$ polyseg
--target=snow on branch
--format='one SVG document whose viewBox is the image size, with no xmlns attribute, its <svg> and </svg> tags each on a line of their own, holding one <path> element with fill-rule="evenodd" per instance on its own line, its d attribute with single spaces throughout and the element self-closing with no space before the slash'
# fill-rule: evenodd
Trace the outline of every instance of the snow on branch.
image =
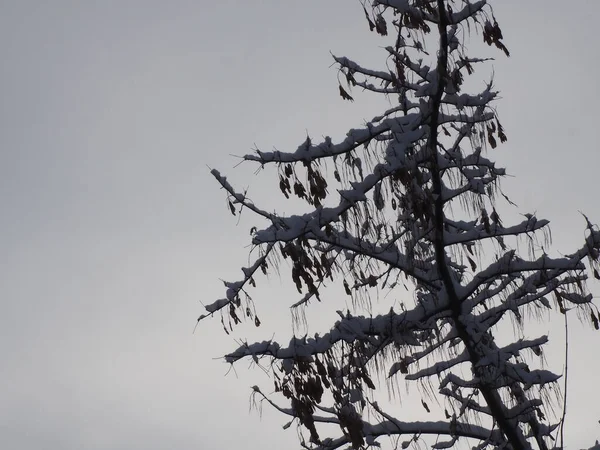
<svg viewBox="0 0 600 450">
<path fill-rule="evenodd" d="M 600 248 L 600 234 L 595 234 L 592 246 L 587 243 L 578 251 L 570 256 L 559 258 L 552 258 L 547 255 L 543 255 L 534 261 L 527 261 L 517 256 L 515 250 L 509 250 L 495 262 L 475 275 L 472 281 L 465 285 L 461 290 L 461 297 L 466 298 L 478 289 L 478 287 L 503 275 L 536 271 L 545 271 L 552 279 L 570 271 L 579 270 L 584 270 L 585 266 L 582 261 L 587 257 L 596 254 Z"/>
<path fill-rule="evenodd" d="M 366 443 L 375 447 L 379 446 L 374 440 L 381 437 L 396 437 L 407 436 L 406 447 L 411 443 L 412 439 L 415 435 L 452 436 L 475 439 L 480 440 L 492 446 L 498 446 L 503 442 L 498 430 L 491 430 L 482 426 L 456 421 L 451 423 L 443 421 L 423 421 L 407 422 L 398 420 L 390 416 L 390 420 L 384 420 L 375 425 L 363 423 L 363 431 Z M 350 436 L 343 436 L 336 439 L 326 439 L 319 445 L 312 448 L 315 450 L 334 450 L 351 444 Z M 444 448 L 439 446 L 434 447 L 435 448 Z"/>
<path fill-rule="evenodd" d="M 349 315 L 336 322 L 329 332 L 321 336 L 317 335 L 313 338 L 292 338 L 288 346 L 283 347 L 276 342 L 266 341 L 243 345 L 225 357 L 226 362 L 233 363 L 243 358 L 261 356 L 268 356 L 277 360 L 312 361 L 312 356 L 325 353 L 332 349 L 335 344 L 342 341 L 351 343 L 358 339 L 373 343 L 376 347 L 381 342 L 389 339 L 397 344 L 420 345 L 419 335 L 414 331 L 422 329 L 424 325 L 433 318 L 438 318 L 445 308 L 443 303 L 435 309 L 428 310 L 420 306 L 410 310 L 399 313 L 391 311 L 387 314 L 374 317 L 353 316 Z"/>
<path fill-rule="evenodd" d="M 469 356 L 468 352 L 464 351 L 455 357 L 446 359 L 443 361 L 438 362 L 426 368 L 420 370 L 411 374 L 406 375 L 406 380 L 416 380 L 434 375 L 440 374 L 456 365 L 469 361 Z M 390 375 L 393 373 L 390 371 Z"/>
<path fill-rule="evenodd" d="M 444 238 L 446 245 L 464 244 L 491 238 L 496 238 L 500 236 L 517 236 L 525 233 L 534 232 L 547 226 L 550 222 L 546 220 L 533 220 L 529 219 L 519 224 L 504 228 L 505 227 L 494 226 L 493 228 L 488 224 L 481 223 L 481 224 L 469 227 L 458 232 L 445 232 Z"/>
<path fill-rule="evenodd" d="M 473 440 L 477 450 L 489 447 L 511 450 L 549 449 L 553 401 L 561 401 L 544 390 L 561 379 L 557 374 L 531 366 L 531 359 L 540 358 L 548 337 L 525 338 L 524 311 L 552 311 L 551 298 L 564 315 L 573 307 L 588 312 L 596 329 L 600 320 L 586 287 L 586 258 L 596 278 L 600 279 L 600 230 L 588 221 L 584 245 L 574 253 L 552 258 L 534 244 L 538 231 L 549 237 L 548 222 L 526 214 L 526 220 L 509 225 L 500 220 L 497 193 L 513 204 L 498 187 L 506 169 L 497 167 L 486 152 L 508 139 L 492 103 L 499 97 L 490 80 L 480 92 L 468 93 L 466 80 L 476 65 L 492 58 L 469 58 L 464 45 L 465 30 L 482 31 L 484 42 L 508 54 L 499 25 L 487 1 L 437 0 L 367 0 L 362 4 L 370 28 L 383 36 L 394 33 L 394 40 L 385 46 L 386 70 L 366 68 L 345 57 L 333 56 L 335 65 L 346 78 L 349 92 L 356 86 L 384 95 L 390 106 L 361 128 L 350 129 L 344 139 L 336 143 L 329 137 L 314 145 L 309 137 L 293 152 L 257 152 L 243 158 L 279 170 L 279 187 L 287 199 L 293 194 L 310 205 L 309 209 L 283 216 L 249 199 L 216 170 L 210 171 L 225 192 L 231 212 L 244 209 L 266 222 L 250 231 L 257 254 L 237 282 L 226 282 L 226 296 L 208 305 L 199 320 L 219 312 L 237 324 L 242 314 L 255 317 L 254 302 L 247 292 L 259 270 L 267 275 L 267 266 L 291 260 L 291 280 L 303 297 L 292 306 L 307 308 L 312 297 L 325 301 L 324 290 L 333 285 L 343 288 L 352 305 L 323 335 L 298 337 L 292 333 L 288 342 L 269 340 L 241 344 L 224 358 L 231 365 L 243 359 L 268 360 L 276 395 L 290 403 L 285 408 L 255 386 L 253 395 L 287 417 L 311 434 L 308 443 L 301 437 L 301 445 L 308 450 L 377 447 L 382 436 L 405 437 L 402 448 L 418 444 L 422 436 L 436 436 L 426 443 L 433 449 L 451 448 L 464 438 Z M 444 413 L 446 420 L 406 422 L 387 414 L 375 401 L 378 392 L 370 374 L 373 370 L 391 384 L 401 380 L 416 384 L 437 402 L 431 406 L 421 399 L 427 413 Z M 515 335 L 499 336 L 495 327 L 508 313 L 518 324 Z M 521 237 L 529 239 L 529 253 L 526 257 L 509 245 Z M 339 428 L 337 437 L 319 437 L 331 424 Z M 401 304 L 402 312 L 388 311 L 389 304 Z M 340 83 L 341 98 L 354 100 Z M 367 304 L 368 315 L 354 312 Z M 334 294 L 327 301 L 339 301 Z"/>
<path fill-rule="evenodd" d="M 308 163 L 322 158 L 331 157 L 344 154 L 370 142 L 374 138 L 393 129 L 408 130 L 414 129 L 416 125 L 420 123 L 420 115 L 416 113 L 407 116 L 391 118 L 383 120 L 380 124 L 374 126 L 369 123 L 366 128 L 360 129 L 353 129 L 348 132 L 346 139 L 336 145 L 332 143 L 331 138 L 327 137 L 324 142 L 314 145 L 308 140 L 297 148 L 296 152 L 283 152 L 279 151 L 269 152 L 256 151 L 256 155 L 248 155 L 244 156 L 244 160 L 258 162 L 262 164 L 273 163 L 290 163 L 301 162 Z"/>
</svg>

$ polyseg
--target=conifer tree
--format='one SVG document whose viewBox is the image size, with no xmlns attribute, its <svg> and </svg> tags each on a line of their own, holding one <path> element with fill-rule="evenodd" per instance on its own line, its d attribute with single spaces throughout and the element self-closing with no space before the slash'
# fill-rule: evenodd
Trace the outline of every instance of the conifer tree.
<svg viewBox="0 0 600 450">
<path fill-rule="evenodd" d="M 516 224 L 500 219 L 501 208 L 515 208 L 498 184 L 506 170 L 495 165 L 490 154 L 508 138 L 494 107 L 498 93 L 490 80 L 481 92 L 465 92 L 464 83 L 487 58 L 469 56 L 463 42 L 468 34 L 480 35 L 493 51 L 510 56 L 489 0 L 370 0 L 362 5 L 370 30 L 390 39 L 382 54 L 382 66 L 373 70 L 345 57 L 333 56 L 344 82 L 337 87 L 344 101 L 364 91 L 388 98 L 393 106 L 337 142 L 328 137 L 315 144 L 309 137 L 293 152 L 257 152 L 243 159 L 279 172 L 279 188 L 285 197 L 297 196 L 308 204 L 309 212 L 286 216 L 270 212 L 269 203 L 250 200 L 215 169 L 211 172 L 225 191 L 233 215 L 243 210 L 265 220 L 263 229 L 252 229 L 253 263 L 243 269 L 241 281 L 227 283 L 226 297 L 207 306 L 201 318 L 219 315 L 227 332 L 246 317 L 259 325 L 260 295 L 255 305 L 249 294 L 257 279 L 277 270 L 285 259 L 291 267 L 291 279 L 299 294 L 292 307 L 307 309 L 315 298 L 328 303 L 328 288 L 340 284 L 358 309 L 376 293 L 412 292 L 413 303 L 394 308 L 379 299 L 374 306 L 381 314 L 361 314 L 338 311 L 340 319 L 321 335 L 292 337 L 289 343 L 269 341 L 245 343 L 224 357 L 229 364 L 250 357 L 267 363 L 275 383 L 274 395 L 255 385 L 254 393 L 302 429 L 300 444 L 309 449 L 365 448 L 395 443 L 403 448 L 423 442 L 435 449 L 449 448 L 465 442 L 473 448 L 546 449 L 560 447 L 561 411 L 560 376 L 541 367 L 547 336 L 527 336 L 528 315 L 563 314 L 574 309 L 582 320 L 598 328 L 598 311 L 585 284 L 590 271 L 599 279 L 600 231 L 587 220 L 585 239 L 580 248 L 557 258 L 548 255 L 549 222 L 528 213 Z M 399 420 L 376 399 L 375 374 L 391 381 L 401 379 L 423 393 L 422 407 L 439 415 L 441 420 L 421 421 Z M 496 332 L 505 320 L 515 324 L 516 334 L 507 337 Z"/>
</svg>

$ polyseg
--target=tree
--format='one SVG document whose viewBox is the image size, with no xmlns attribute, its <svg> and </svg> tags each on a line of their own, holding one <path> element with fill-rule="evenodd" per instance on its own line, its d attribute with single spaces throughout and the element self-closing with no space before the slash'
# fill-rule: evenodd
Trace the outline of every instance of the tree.
<svg viewBox="0 0 600 450">
<path fill-rule="evenodd" d="M 301 435 L 302 447 L 316 449 L 377 447 L 387 435 L 404 448 L 422 439 L 434 448 L 449 448 L 464 440 L 476 448 L 546 449 L 564 445 L 560 436 L 565 414 L 552 408 L 562 403 L 558 375 L 541 367 L 547 336 L 527 337 L 525 316 L 575 312 L 598 329 L 598 311 L 586 286 L 589 269 L 599 280 L 600 230 L 586 218 L 586 239 L 578 250 L 556 258 L 547 253 L 550 239 L 547 221 L 527 213 L 519 223 L 504 223 L 498 211 L 514 206 L 498 184 L 506 172 L 485 155 L 508 139 L 493 106 L 498 95 L 491 80 L 480 93 L 464 93 L 467 77 L 489 59 L 469 57 L 463 42 L 468 33 L 482 34 L 484 42 L 509 55 L 492 9 L 487 0 L 372 0 L 363 7 L 370 30 L 392 38 L 386 49 L 386 69 L 368 69 L 347 58 L 333 56 L 345 83 L 338 86 L 342 99 L 352 101 L 356 87 L 387 98 L 394 105 L 359 129 L 351 129 L 344 140 L 335 144 L 330 137 L 315 145 L 309 137 L 295 152 L 261 152 L 244 156 L 244 160 L 278 168 L 280 190 L 285 197 L 295 196 L 309 204 L 309 212 L 286 216 L 270 212 L 236 190 L 216 169 L 211 172 L 227 193 L 229 207 L 234 215 L 246 210 L 267 222 L 265 229 L 251 229 L 255 257 L 240 281 L 228 283 L 226 297 L 207 306 L 199 320 L 219 313 L 226 332 L 246 317 L 260 324 L 249 290 L 259 276 L 283 268 L 282 259 L 291 263 L 291 278 L 301 296 L 293 308 L 307 308 L 314 299 L 326 301 L 328 289 L 340 285 L 358 310 L 371 302 L 372 294 L 405 288 L 413 291 L 414 304 L 398 311 L 388 305 L 385 313 L 364 315 L 339 311 L 340 319 L 323 335 L 292 337 L 288 345 L 272 341 L 244 343 L 224 358 L 230 364 L 245 358 L 268 360 L 276 391 L 272 398 L 255 385 L 254 394 L 307 431 L 307 440 Z M 442 414 L 439 421 L 399 421 L 377 400 L 373 373 L 392 381 L 402 379 L 417 384 L 423 393 L 423 409 Z M 508 320 L 518 331 L 508 340 L 496 331 Z M 516 251 L 525 242 L 526 251 Z"/>
</svg>

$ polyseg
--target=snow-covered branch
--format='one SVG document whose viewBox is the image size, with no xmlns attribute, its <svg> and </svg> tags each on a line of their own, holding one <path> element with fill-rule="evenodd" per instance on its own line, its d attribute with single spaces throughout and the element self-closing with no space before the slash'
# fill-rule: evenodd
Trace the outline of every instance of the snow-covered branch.
<svg viewBox="0 0 600 450">
<path fill-rule="evenodd" d="M 331 285 L 342 287 L 351 302 L 340 301 L 339 319 L 322 335 L 291 337 L 288 344 L 270 340 L 242 344 L 224 357 L 230 365 L 247 358 L 259 363 L 264 357 L 275 384 L 275 400 L 255 386 L 254 394 L 310 433 L 309 444 L 301 437 L 301 445 L 308 449 L 364 448 L 378 446 L 382 436 L 404 437 L 403 449 L 423 438 L 433 450 L 454 447 L 460 440 L 469 439 L 476 449 L 549 450 L 553 424 L 552 403 L 561 400 L 544 389 L 546 384 L 557 385 L 559 375 L 534 365 L 549 338 L 526 338 L 524 312 L 578 309 L 586 312 L 597 329 L 600 321 L 587 288 L 586 258 L 596 278 L 600 279 L 600 231 L 587 220 L 585 243 L 577 252 L 553 258 L 537 245 L 537 235 L 549 237 L 548 222 L 528 213 L 520 223 L 502 223 L 498 192 L 513 206 L 498 186 L 506 170 L 496 166 L 487 151 L 508 140 L 493 103 L 499 98 L 491 79 L 480 92 L 465 92 L 474 66 L 492 58 L 470 58 L 464 45 L 465 30 L 481 31 L 484 42 L 508 54 L 500 28 L 488 1 L 438 0 L 367 0 L 363 5 L 369 28 L 382 36 L 395 35 L 384 52 L 386 70 L 367 68 L 348 58 L 333 56 L 335 66 L 346 79 L 348 92 L 341 84 L 337 87 L 343 100 L 353 100 L 358 87 L 383 95 L 393 104 L 362 127 L 350 129 L 345 138 L 335 144 L 329 136 L 316 145 L 308 138 L 294 151 L 257 152 L 243 158 L 278 170 L 280 189 L 286 198 L 295 195 L 311 207 L 297 214 L 280 214 L 239 192 L 216 169 L 211 172 L 225 192 L 232 214 L 244 209 L 266 223 L 251 230 L 252 243 L 259 253 L 243 271 L 242 280 L 226 284 L 226 297 L 206 306 L 205 318 L 219 312 L 237 324 L 243 314 L 252 317 L 260 306 L 247 292 L 258 274 L 285 259 L 291 260 L 291 280 L 303 297 L 291 305 L 296 309 L 310 307 L 310 298 L 323 299 Z M 382 410 L 375 400 L 378 391 L 370 376 L 374 370 L 391 384 L 399 380 L 424 387 L 445 413 L 446 421 L 404 422 Z M 515 336 L 499 336 L 496 325 L 509 315 L 517 321 Z M 514 248 L 522 237 L 530 243 L 526 257 Z M 340 430 L 331 437 L 320 436 L 333 425 Z M 354 312 L 368 303 L 367 315 Z M 415 291 L 406 296 L 401 286 Z M 290 406 L 281 407 L 281 396 Z M 393 311 L 399 302 L 403 311 Z"/>
</svg>

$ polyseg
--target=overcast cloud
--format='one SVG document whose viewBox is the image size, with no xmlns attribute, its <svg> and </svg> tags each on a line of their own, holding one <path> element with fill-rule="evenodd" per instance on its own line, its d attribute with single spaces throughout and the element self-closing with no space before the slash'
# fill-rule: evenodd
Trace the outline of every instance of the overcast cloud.
<svg viewBox="0 0 600 450">
<path fill-rule="evenodd" d="M 7 449 L 68 449 L 265 448 L 296 448 L 295 431 L 282 432 L 283 419 L 265 410 L 262 421 L 256 412 L 248 413 L 249 386 L 267 379 L 257 371 L 248 372 L 244 363 L 226 378 L 227 365 L 214 359 L 236 344 L 222 332 L 218 319 L 206 321 L 192 334 L 195 319 L 202 311 L 200 301 L 208 303 L 224 295 L 221 279 L 236 279 L 247 257 L 248 227 L 232 218 L 207 166 L 219 168 L 241 187 L 249 186 L 254 197 L 267 199 L 272 187 L 248 165 L 234 169 L 237 160 L 229 154 L 245 154 L 254 146 L 293 150 L 307 135 L 339 138 L 379 112 L 376 100 L 357 91 L 354 104 L 340 100 L 329 51 L 381 66 L 381 41 L 369 32 L 358 0 L 253 1 L 132 0 L 114 1 L 4 1 L 0 1 L 0 281 L 0 447 Z M 477 46 L 498 58 L 494 65 L 496 85 L 503 93 L 498 109 L 510 141 L 492 154 L 517 177 L 505 180 L 504 187 L 523 212 L 530 210 L 553 221 L 554 249 L 570 251 L 582 244 L 584 224 L 578 209 L 600 223 L 597 197 L 600 47 L 597 35 L 598 1 L 492 1 L 513 57 Z M 567 437 L 569 448 L 580 448 L 600 437 L 600 396 L 596 382 L 598 334 L 573 326 Z M 277 282 L 258 301 L 264 336 L 289 325 L 288 299 Z M 563 340 L 561 324 L 549 335 L 554 342 Z M 562 371 L 561 353 L 553 360 Z"/>
</svg>

